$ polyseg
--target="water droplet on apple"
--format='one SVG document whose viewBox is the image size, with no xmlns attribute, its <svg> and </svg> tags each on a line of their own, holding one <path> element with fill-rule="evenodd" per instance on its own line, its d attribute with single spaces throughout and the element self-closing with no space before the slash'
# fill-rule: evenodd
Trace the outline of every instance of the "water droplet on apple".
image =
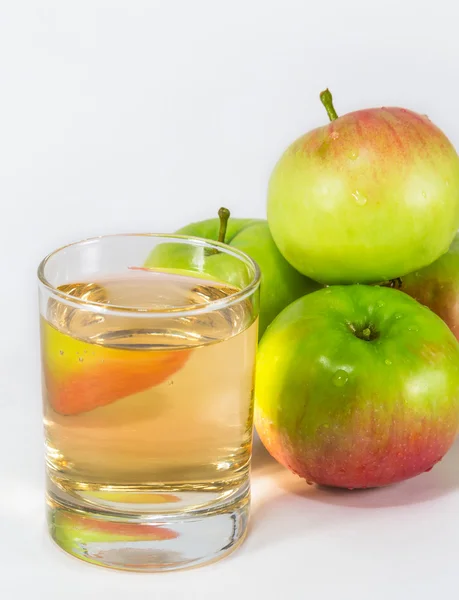
<svg viewBox="0 0 459 600">
<path fill-rule="evenodd" d="M 359 156 L 359 152 L 356 150 L 352 150 L 351 152 L 350 150 L 349 156 L 350 160 L 355 161 Z"/>
<path fill-rule="evenodd" d="M 337 370 L 333 376 L 332 381 L 335 386 L 340 387 L 344 386 L 348 381 L 349 378 L 347 372 L 341 369 Z"/>
<path fill-rule="evenodd" d="M 385 362 L 386 365 L 391 365 L 392 363 L 392 361 L 388 359 L 386 359 Z"/>
<path fill-rule="evenodd" d="M 398 320 L 402 318 L 402 314 L 398 313 L 397 312 L 394 316 L 395 319 Z"/>
<path fill-rule="evenodd" d="M 357 190 L 356 191 L 352 193 L 352 195 L 356 203 L 360 206 L 366 205 L 367 199 L 362 193 Z"/>
<path fill-rule="evenodd" d="M 422 193 L 422 197 L 424 198 L 427 198 L 427 194 L 423 189 Z"/>
<path fill-rule="evenodd" d="M 79 357 L 79 362 L 83 362 L 84 360 L 84 358 L 83 357 Z"/>
<path fill-rule="evenodd" d="M 445 180 L 445 184 L 447 188 L 449 185 L 449 180 Z"/>
<path fill-rule="evenodd" d="M 385 305 L 383 301 L 378 301 L 377 303 L 377 307 L 379 308 L 383 308 Z"/>
<path fill-rule="evenodd" d="M 339 133 L 335 131 L 332 131 L 330 135 L 331 139 L 335 140 L 339 138 Z"/>
<path fill-rule="evenodd" d="M 417 332 L 419 331 L 417 327 L 413 326 L 409 326 L 411 327 L 408 327 L 408 331 Z"/>
<path fill-rule="evenodd" d="M 62 350 L 59 351 L 60 355 L 64 355 L 64 351 Z"/>
</svg>

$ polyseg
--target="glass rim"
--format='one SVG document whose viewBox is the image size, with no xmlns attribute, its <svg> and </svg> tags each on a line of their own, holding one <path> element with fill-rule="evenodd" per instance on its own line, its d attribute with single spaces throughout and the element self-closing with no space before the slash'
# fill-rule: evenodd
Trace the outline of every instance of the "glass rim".
<svg viewBox="0 0 459 600">
<path fill-rule="evenodd" d="M 47 254 L 40 262 L 37 269 L 37 276 L 40 284 L 52 295 L 58 298 L 64 304 L 77 308 L 85 306 L 93 312 L 128 315 L 149 316 L 165 316 L 173 314 L 179 317 L 181 312 L 185 316 L 209 312 L 233 305 L 244 300 L 255 292 L 260 284 L 261 273 L 257 262 L 244 252 L 227 244 L 194 236 L 175 234 L 147 233 L 123 233 L 94 236 L 64 245 Z M 226 253 L 233 256 L 252 268 L 252 277 L 249 283 L 241 289 L 223 298 L 189 306 L 169 306 L 160 308 L 128 307 L 81 299 L 60 290 L 50 283 L 45 276 L 45 269 L 49 261 L 59 253 L 69 248 L 97 243 L 105 239 L 124 238 L 137 238 L 146 237 L 170 241 L 181 240 L 194 246 L 213 249 L 220 249 Z"/>
</svg>

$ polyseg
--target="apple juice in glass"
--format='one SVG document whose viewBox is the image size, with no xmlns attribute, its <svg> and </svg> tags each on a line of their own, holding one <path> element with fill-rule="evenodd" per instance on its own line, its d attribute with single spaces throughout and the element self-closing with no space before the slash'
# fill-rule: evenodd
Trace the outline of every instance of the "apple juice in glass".
<svg viewBox="0 0 459 600">
<path fill-rule="evenodd" d="M 252 437 L 254 368 L 257 339 L 259 270 L 247 255 L 222 244 L 182 236 L 122 235 L 92 239 L 65 247 L 49 255 L 39 266 L 44 415 L 46 452 L 48 523 L 52 538 L 66 551 L 89 562 L 115 568 L 150 571 L 176 569 L 205 563 L 227 554 L 243 539 L 247 525 L 250 492 L 249 473 Z"/>
</svg>

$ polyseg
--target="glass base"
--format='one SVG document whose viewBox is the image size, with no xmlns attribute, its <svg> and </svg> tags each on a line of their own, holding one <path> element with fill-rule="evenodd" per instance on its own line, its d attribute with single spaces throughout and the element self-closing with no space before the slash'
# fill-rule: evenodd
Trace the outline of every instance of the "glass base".
<svg viewBox="0 0 459 600">
<path fill-rule="evenodd" d="M 150 572 L 182 569 L 203 565 L 224 557 L 238 547 L 245 537 L 249 515 L 250 489 L 247 481 L 230 499 L 190 511 L 179 508 L 175 511 L 151 512 L 131 504 L 128 511 L 126 504 L 120 504 L 119 511 L 113 501 L 108 509 L 106 504 L 85 503 L 79 504 L 51 488 L 48 492 L 48 524 L 51 537 L 65 551 L 78 558 L 96 565 L 125 570 Z"/>
</svg>

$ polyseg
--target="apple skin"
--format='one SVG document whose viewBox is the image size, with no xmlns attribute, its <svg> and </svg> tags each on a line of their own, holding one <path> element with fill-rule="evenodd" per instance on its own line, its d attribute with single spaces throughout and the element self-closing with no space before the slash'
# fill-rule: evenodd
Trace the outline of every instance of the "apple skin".
<svg viewBox="0 0 459 600">
<path fill-rule="evenodd" d="M 260 296 L 259 337 L 261 338 L 266 329 L 276 316 L 287 306 L 298 298 L 321 288 L 322 286 L 314 281 L 303 276 L 290 265 L 282 256 L 276 246 L 266 222 L 261 222 L 244 229 L 233 238 L 231 246 L 243 251 L 259 264 L 261 273 Z"/>
<path fill-rule="evenodd" d="M 191 350 L 182 350 L 171 352 L 147 353 L 136 353 L 126 349 L 109 347 L 98 344 L 89 347 L 88 343 L 63 333 L 42 318 L 40 322 L 44 388 L 48 402 L 54 411 L 63 415 L 78 415 L 112 403 L 126 396 L 140 392 L 160 384 L 183 367 L 190 356 Z"/>
<path fill-rule="evenodd" d="M 315 280 L 327 284 L 374 283 L 399 277 L 430 264 L 447 250 L 459 226 L 459 158 L 450 141 L 427 117 L 402 108 L 376 108 L 349 113 L 300 137 L 285 152 L 275 167 L 269 182 L 267 213 L 272 235 L 281 253 L 298 271 Z"/>
<path fill-rule="evenodd" d="M 432 468 L 446 453 L 454 441 L 459 426 L 459 344 L 444 322 L 432 312 L 398 290 L 375 286 L 355 285 L 330 287 L 303 297 L 286 308 L 271 324 L 260 345 L 257 362 L 255 397 L 255 425 L 262 442 L 276 460 L 309 482 L 352 489 L 381 486 L 407 479 Z M 374 339 L 366 340 L 356 336 L 370 331 Z"/>
<path fill-rule="evenodd" d="M 261 274 L 259 327 L 259 339 L 263 335 L 265 330 L 278 313 L 290 303 L 302 296 L 318 289 L 322 286 L 297 272 L 283 257 L 275 245 L 266 220 L 248 219 L 230 219 L 225 239 L 228 244 L 248 254 L 259 266 Z M 188 247 L 176 245 L 158 247 L 150 254 L 145 263 L 144 267 L 178 267 L 184 270 L 191 267 L 212 277 L 239 287 L 247 285 L 240 270 L 240 263 L 230 256 L 222 254 L 217 254 L 204 258 L 199 251 L 194 251 Z M 175 232 L 182 235 L 191 235 L 215 241 L 218 239 L 219 227 L 219 219 L 210 219 L 205 221 L 193 223 Z"/>
<path fill-rule="evenodd" d="M 420 270 L 402 277 L 400 289 L 414 298 L 419 302 L 428 307 L 445 321 L 458 340 L 459 338 L 459 234 L 457 234 L 448 251 L 432 264 Z"/>
</svg>

